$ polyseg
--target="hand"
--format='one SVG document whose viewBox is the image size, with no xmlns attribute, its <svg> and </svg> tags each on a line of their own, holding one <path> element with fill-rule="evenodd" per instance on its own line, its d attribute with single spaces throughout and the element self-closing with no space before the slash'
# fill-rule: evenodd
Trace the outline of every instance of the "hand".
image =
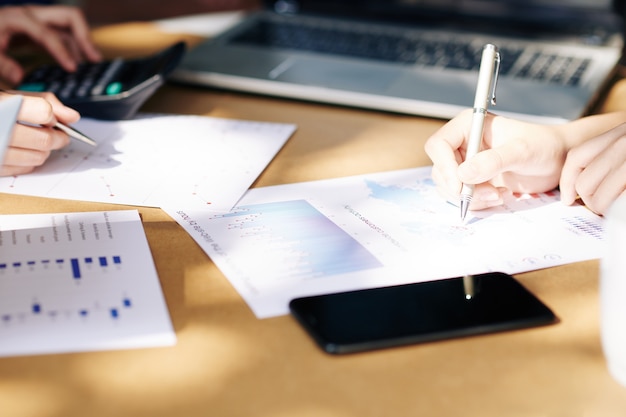
<svg viewBox="0 0 626 417">
<path fill-rule="evenodd" d="M 433 179 L 442 195 L 454 204 L 459 202 L 462 183 L 476 184 L 470 209 L 477 210 L 495 206 L 502 204 L 505 194 L 515 192 L 533 193 L 552 190 L 558 185 L 562 167 L 566 156 L 567 147 L 561 131 L 554 127 L 528 123 L 490 114 L 486 117 L 481 151 L 466 162 L 465 157 L 471 123 L 472 109 L 463 112 L 450 121 L 429 138 L 424 148 L 433 162 Z"/>
<path fill-rule="evenodd" d="M 79 121 L 80 115 L 74 110 L 65 106 L 51 93 L 25 94 L 17 120 L 28 124 L 17 123 L 14 129 L 11 142 L 6 152 L 3 164 L 0 168 L 0 176 L 17 175 L 29 173 L 46 161 L 52 150 L 59 149 L 69 144 L 70 139 L 65 133 L 53 128 L 57 121 L 69 124 Z M 8 94 L 0 93 L 0 100 Z"/>
<path fill-rule="evenodd" d="M 0 77 L 14 85 L 21 81 L 24 75 L 24 71 L 16 61 L 5 54 L 14 35 L 24 35 L 47 50 L 64 69 L 71 72 L 77 68 L 77 64 L 85 58 L 90 61 L 96 62 L 102 58 L 90 38 L 90 32 L 89 27 L 80 9 L 69 6 L 12 6 L 14 7 L 0 7 Z"/>
<path fill-rule="evenodd" d="M 572 148 L 567 155 L 560 182 L 561 197 L 564 204 L 572 204 L 579 196 L 588 208 L 599 214 L 605 214 L 613 201 L 622 195 L 626 196 L 626 124 L 622 124 L 603 134 L 591 139 L 580 145 Z"/>
</svg>

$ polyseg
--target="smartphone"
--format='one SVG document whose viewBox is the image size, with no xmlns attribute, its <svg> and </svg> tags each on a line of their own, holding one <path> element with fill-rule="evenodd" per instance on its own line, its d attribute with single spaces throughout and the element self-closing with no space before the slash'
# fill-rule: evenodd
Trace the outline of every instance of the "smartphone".
<svg viewBox="0 0 626 417">
<path fill-rule="evenodd" d="M 324 351 L 334 354 L 349 353 L 438 340 L 551 324 L 557 321 L 556 314 L 510 275 L 496 272 L 427 282 L 296 298 L 289 303 L 290 312 Z"/>
</svg>

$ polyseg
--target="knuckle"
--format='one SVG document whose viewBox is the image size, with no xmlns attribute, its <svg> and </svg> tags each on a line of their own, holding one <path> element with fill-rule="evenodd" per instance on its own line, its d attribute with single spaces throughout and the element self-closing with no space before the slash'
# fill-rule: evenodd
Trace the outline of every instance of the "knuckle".
<svg viewBox="0 0 626 417">
<path fill-rule="evenodd" d="M 55 143 L 53 134 L 52 129 L 37 129 L 37 134 L 35 140 L 35 147 L 40 151 L 45 152 L 53 149 Z"/>
<path fill-rule="evenodd" d="M 3 15 L 7 22 L 12 22 L 20 18 L 25 15 L 26 11 L 29 10 L 30 6 L 19 7 L 17 6 L 8 6 L 3 8 Z"/>
<path fill-rule="evenodd" d="M 31 161 L 31 165 L 37 167 L 43 165 L 49 157 L 50 153 L 49 151 L 41 151 L 36 153 Z"/>
<path fill-rule="evenodd" d="M 618 154 L 625 155 L 626 153 L 626 133 L 618 137 L 615 143 L 615 147 Z"/>
<path fill-rule="evenodd" d="M 35 115 L 37 122 L 43 124 L 47 124 L 54 120 L 54 114 L 52 104 L 46 98 L 46 96 L 30 96 L 29 99 L 29 108 L 31 114 Z"/>
</svg>

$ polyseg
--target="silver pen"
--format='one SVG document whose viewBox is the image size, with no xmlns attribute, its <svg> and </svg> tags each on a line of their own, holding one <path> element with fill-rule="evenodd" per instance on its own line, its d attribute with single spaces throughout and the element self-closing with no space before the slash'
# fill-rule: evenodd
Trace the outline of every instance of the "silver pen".
<svg viewBox="0 0 626 417">
<path fill-rule="evenodd" d="M 54 127 L 62 131 L 72 138 L 79 140 L 92 146 L 96 146 L 98 144 L 94 140 L 90 138 L 74 128 L 57 121 Z"/>
<path fill-rule="evenodd" d="M 473 113 L 467 149 L 466 151 L 465 160 L 469 160 L 479 151 L 483 136 L 484 122 L 487 113 L 489 101 L 495 106 L 496 100 L 495 93 L 500 64 L 500 55 L 497 47 L 492 44 L 486 44 L 483 48 L 473 109 Z M 464 220 L 467 214 L 468 209 L 473 196 L 474 184 L 462 184 L 460 201 L 461 213 L 461 219 Z"/>
</svg>

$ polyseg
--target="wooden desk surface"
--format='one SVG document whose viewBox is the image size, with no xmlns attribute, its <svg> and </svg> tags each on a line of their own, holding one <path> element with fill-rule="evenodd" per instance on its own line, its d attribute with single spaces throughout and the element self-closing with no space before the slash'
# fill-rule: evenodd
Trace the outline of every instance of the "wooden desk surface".
<svg viewBox="0 0 626 417">
<path fill-rule="evenodd" d="M 152 416 L 358 417 L 373 416 L 586 416 L 626 416 L 626 389 L 614 382 L 607 372 L 599 338 L 598 285 L 598 261 L 591 261 L 522 274 L 516 277 L 555 311 L 561 323 L 547 327 L 405 347 L 347 356 L 335 357 L 322 353 L 289 315 L 258 321 L 220 271 L 181 228 L 159 209 L 141 207 L 145 228 L 178 339 L 176 347 L 8 358 L 0 359 L 0 415 L 14 417 Z M 255 184 L 260 186 L 426 165 L 430 163 L 423 151 L 423 142 L 443 121 L 348 109 L 177 86 L 165 86 L 147 104 L 144 110 L 208 115 L 221 117 L 296 123 L 298 130 Z M 0 195 L 0 213 L 56 212 L 123 209 L 128 207 L 93 203 Z M 626 107 L 626 85 L 619 83 L 610 91 L 603 111 Z M 170 41 L 171 36 L 143 38 L 147 45 L 131 45 L 132 52 Z M 107 30 L 95 34 L 105 50 L 118 39 Z M 127 25 L 118 30 L 134 34 L 145 26 Z"/>
</svg>

